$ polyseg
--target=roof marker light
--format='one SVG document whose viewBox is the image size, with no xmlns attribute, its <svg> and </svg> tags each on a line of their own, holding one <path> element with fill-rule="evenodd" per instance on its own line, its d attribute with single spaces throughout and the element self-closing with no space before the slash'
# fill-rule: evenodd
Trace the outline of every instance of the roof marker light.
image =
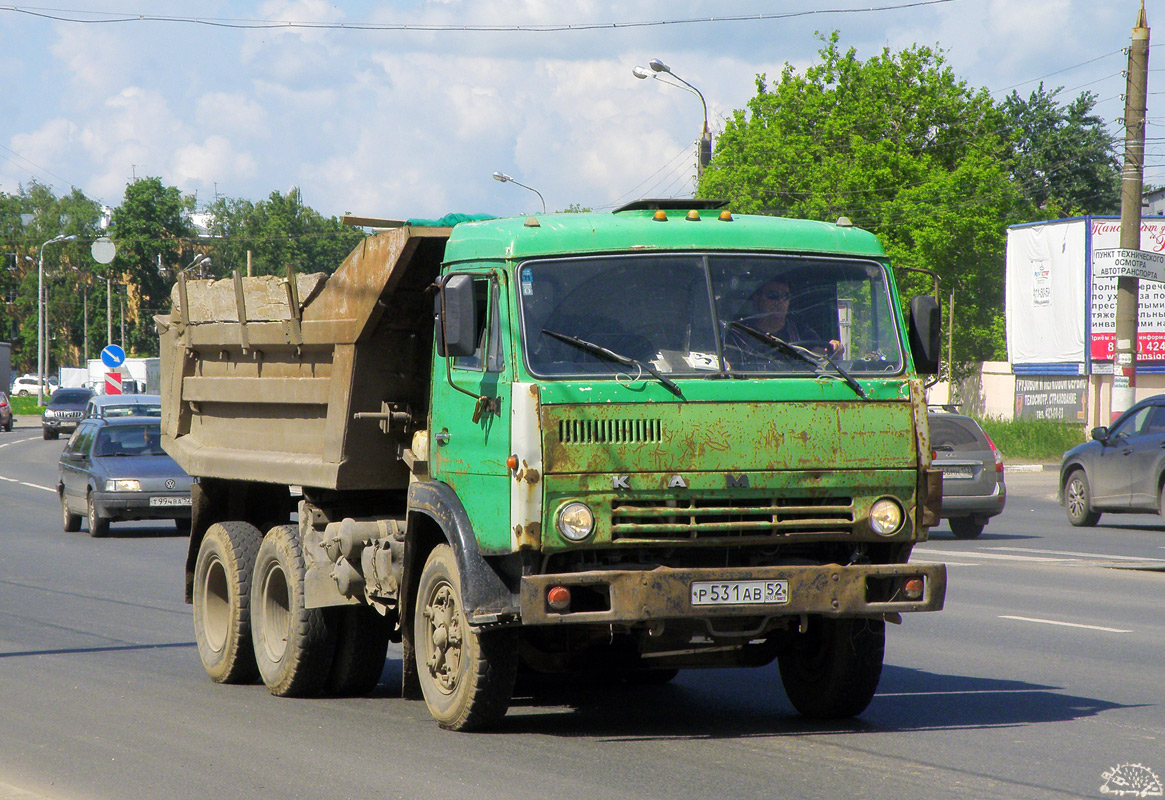
<svg viewBox="0 0 1165 800">
<path fill-rule="evenodd" d="M 726 210 L 720 212 L 718 219 L 723 222 L 730 222 L 734 221 L 733 217 L 730 211 Z"/>
<path fill-rule="evenodd" d="M 693 209 L 687 212 L 686 219 L 688 221 L 700 221 L 701 219 L 700 215 L 698 210 Z"/>
<path fill-rule="evenodd" d="M 653 220 L 659 222 L 664 222 L 669 221 L 665 210 L 659 209 L 654 212 L 653 216 Z"/>
</svg>

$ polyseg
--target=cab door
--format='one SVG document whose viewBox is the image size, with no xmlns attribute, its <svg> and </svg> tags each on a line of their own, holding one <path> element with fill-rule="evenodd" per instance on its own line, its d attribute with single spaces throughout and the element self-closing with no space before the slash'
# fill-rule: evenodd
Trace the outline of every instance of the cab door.
<svg viewBox="0 0 1165 800">
<path fill-rule="evenodd" d="M 478 347 L 472 356 L 445 357 L 435 354 L 430 425 L 431 475 L 453 488 L 467 513 L 483 554 L 510 553 L 510 471 L 506 464 L 509 453 L 511 430 L 510 414 L 512 367 L 508 362 L 509 311 L 507 307 L 503 272 L 472 275 L 478 332 Z"/>
<path fill-rule="evenodd" d="M 90 422 L 83 422 L 78 427 L 65 446 L 60 463 L 60 476 L 64 498 L 70 510 L 75 513 L 85 513 L 92 448 L 95 436 L 96 426 Z"/>
</svg>

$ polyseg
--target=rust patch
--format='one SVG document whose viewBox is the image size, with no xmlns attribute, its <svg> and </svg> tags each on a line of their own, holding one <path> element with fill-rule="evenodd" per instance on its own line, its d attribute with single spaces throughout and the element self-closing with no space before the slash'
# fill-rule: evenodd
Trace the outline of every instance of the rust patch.
<svg viewBox="0 0 1165 800">
<path fill-rule="evenodd" d="M 536 484 L 540 481 L 541 477 L 540 471 L 535 468 L 531 468 L 525 460 L 523 460 L 521 469 L 515 472 L 515 479 L 520 482 L 525 482 L 532 485 Z"/>
<path fill-rule="evenodd" d="M 514 526 L 514 536 L 516 544 L 518 550 L 535 550 L 539 548 L 541 537 L 541 523 L 536 521 L 525 526 L 519 525 Z"/>
</svg>

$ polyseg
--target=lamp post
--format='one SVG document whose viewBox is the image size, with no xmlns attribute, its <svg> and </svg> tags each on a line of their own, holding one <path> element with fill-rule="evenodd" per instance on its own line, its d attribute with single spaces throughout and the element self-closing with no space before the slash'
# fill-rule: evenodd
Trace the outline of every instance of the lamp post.
<svg viewBox="0 0 1165 800">
<path fill-rule="evenodd" d="M 37 370 L 38 384 L 37 391 L 38 405 L 43 405 L 44 400 L 45 370 L 47 358 L 45 350 L 46 346 L 46 326 L 44 279 L 44 249 L 47 245 L 59 242 L 75 240 L 78 236 L 72 235 L 59 234 L 59 235 L 41 244 L 39 251 L 38 274 L 38 366 Z"/>
<path fill-rule="evenodd" d="M 700 99 L 703 110 L 703 124 L 697 156 L 697 180 L 699 180 L 710 161 L 712 149 L 712 139 L 708 124 L 708 113 L 706 101 L 701 92 L 693 85 L 673 72 L 670 67 L 659 59 L 653 59 L 649 62 L 650 72 L 645 67 L 637 66 L 632 70 L 634 77 L 642 80 L 649 77 L 659 80 L 665 84 L 690 91 Z M 660 73 L 669 75 L 683 85 L 675 84 L 660 77 Z"/>
<path fill-rule="evenodd" d="M 510 182 L 535 193 L 539 198 L 542 204 L 542 210 L 545 215 L 546 211 L 546 205 L 543 196 L 535 189 L 519 182 L 507 174 L 495 171 L 493 174 L 493 178 L 498 181 L 503 183 Z"/>
</svg>

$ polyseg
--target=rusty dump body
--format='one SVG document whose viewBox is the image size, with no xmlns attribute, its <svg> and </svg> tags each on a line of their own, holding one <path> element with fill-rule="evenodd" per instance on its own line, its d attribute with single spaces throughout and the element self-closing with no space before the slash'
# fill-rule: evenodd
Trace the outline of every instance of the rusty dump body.
<svg viewBox="0 0 1165 800">
<path fill-rule="evenodd" d="M 947 581 L 944 565 L 908 563 L 912 548 L 937 521 L 942 475 L 931 469 L 925 401 L 889 263 L 875 237 L 847 226 L 708 213 L 703 200 L 595 214 L 567 214 L 427 227 L 407 224 L 366 238 L 334 272 L 178 282 L 170 313 L 156 318 L 161 337 L 164 447 L 196 481 L 186 575 L 201 657 L 214 680 L 229 680 L 221 654 L 251 643 L 234 640 L 228 622 L 250 616 L 260 674 L 274 693 L 310 683 L 268 653 L 271 641 L 310 651 L 292 632 L 272 632 L 266 609 L 289 607 L 301 615 L 375 612 L 342 624 L 331 647 L 365 656 L 336 661 L 349 671 L 384 658 L 384 637 L 405 642 L 405 696 L 422 693 L 440 724 L 459 729 L 478 727 L 505 710 L 509 690 L 479 676 L 511 674 L 519 661 L 544 673 L 592 669 L 665 678 L 679 668 L 763 664 L 780 658 L 785 686 L 798 709 L 815 716 L 852 716 L 870 701 L 880 673 L 885 622 L 908 612 L 941 610 Z M 246 611 L 224 565 L 237 562 L 257 571 Z M 798 307 L 800 332 L 766 333 L 774 308 Z M 363 678 L 329 675 L 328 685 L 363 685 L 380 674 L 372 668 Z M 277 561 L 274 552 L 301 554 L 302 566 Z M 288 585 L 287 598 L 263 594 Z"/>
<path fill-rule="evenodd" d="M 377 430 L 378 417 L 355 419 L 356 413 L 380 414 L 396 408 L 423 422 L 428 412 L 432 336 L 430 287 L 437 276 L 450 228 L 401 229 L 365 239 L 330 278 L 320 273 L 295 276 L 294 292 L 288 279 L 267 277 L 176 284 L 171 315 L 157 318 L 162 331 L 163 429 L 167 450 L 191 475 L 346 490 L 404 490 L 410 473 L 397 454 L 408 446 L 412 431 L 399 426 L 385 440 Z"/>
</svg>

